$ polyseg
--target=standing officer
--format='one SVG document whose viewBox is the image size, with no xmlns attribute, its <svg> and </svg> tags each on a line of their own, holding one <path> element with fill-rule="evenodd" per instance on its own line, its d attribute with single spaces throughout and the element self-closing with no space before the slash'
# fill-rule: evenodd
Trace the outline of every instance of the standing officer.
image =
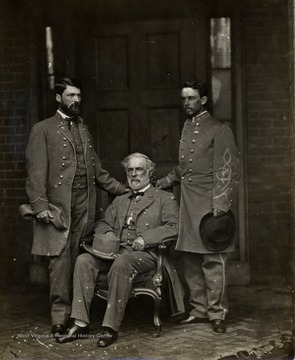
<svg viewBox="0 0 295 360">
<path fill-rule="evenodd" d="M 232 132 L 229 127 L 212 118 L 206 108 L 208 98 L 206 85 L 200 81 L 184 82 L 181 93 L 184 108 L 187 118 L 182 131 L 179 150 L 179 165 L 167 176 L 158 181 L 157 185 L 162 188 L 167 188 L 181 183 L 180 226 L 176 249 L 182 252 L 184 275 L 190 291 L 190 304 L 192 309 L 188 318 L 182 321 L 183 324 L 211 321 L 214 332 L 223 333 L 226 329 L 224 321 L 228 308 L 226 294 L 226 287 L 225 269 L 227 252 L 233 251 L 233 245 L 231 244 L 221 251 L 212 251 L 203 243 L 200 233 L 200 225 L 202 218 L 210 212 L 215 217 L 224 216 L 228 211 L 238 185 L 239 177 L 239 164 L 238 153 Z"/>
<path fill-rule="evenodd" d="M 126 188 L 108 174 L 107 170 L 102 169 L 101 163 L 95 151 L 92 138 L 80 115 L 81 92 L 80 87 L 76 80 L 69 78 L 64 78 L 57 82 L 55 87 L 56 97 L 59 107 L 55 115 L 35 124 L 31 131 L 26 151 L 26 165 L 28 174 L 26 184 L 26 190 L 36 220 L 34 228 L 32 254 L 38 255 L 49 256 L 50 297 L 52 326 L 52 336 L 57 336 L 64 333 L 71 309 L 72 291 L 72 275 L 75 262 L 79 252 L 79 241 L 83 236 L 92 231 L 95 219 L 96 203 L 96 186 L 114 194 L 123 194 Z M 55 227 L 57 217 L 63 217 L 64 227 Z"/>
</svg>

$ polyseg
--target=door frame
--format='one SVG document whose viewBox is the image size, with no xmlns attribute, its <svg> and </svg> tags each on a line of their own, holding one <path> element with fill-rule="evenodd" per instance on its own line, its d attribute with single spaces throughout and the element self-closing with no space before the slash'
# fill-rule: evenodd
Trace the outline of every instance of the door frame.
<svg viewBox="0 0 295 360">
<path fill-rule="evenodd" d="M 220 7 L 208 9 L 207 17 L 208 25 L 207 39 L 208 39 L 207 55 L 209 54 L 210 46 L 210 39 L 209 26 L 210 18 L 219 17 L 227 17 L 231 18 L 232 38 L 232 110 L 233 108 L 232 116 L 234 120 L 235 128 L 235 136 L 237 145 L 240 155 L 240 164 L 241 174 L 237 197 L 237 213 L 238 231 L 237 236 L 239 243 L 239 260 L 235 260 L 229 259 L 228 264 L 228 285 L 250 285 L 249 251 L 248 232 L 248 210 L 247 183 L 246 179 L 247 175 L 247 158 L 246 135 L 246 126 L 245 122 L 246 116 L 244 102 L 245 98 L 244 63 L 244 58 L 242 44 L 242 31 L 240 11 L 239 7 L 235 6 L 230 9 Z M 208 74 L 207 84 L 211 84 L 211 79 Z M 209 57 L 206 61 L 210 62 Z"/>
</svg>

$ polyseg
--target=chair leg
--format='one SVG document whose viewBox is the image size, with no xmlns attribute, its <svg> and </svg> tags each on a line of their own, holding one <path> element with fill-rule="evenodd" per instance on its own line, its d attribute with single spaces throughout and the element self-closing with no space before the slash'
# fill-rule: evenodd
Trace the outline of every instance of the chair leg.
<svg viewBox="0 0 295 360">
<path fill-rule="evenodd" d="M 159 294 L 155 291 L 150 289 L 144 288 L 134 288 L 132 292 L 132 296 L 137 297 L 135 296 L 142 295 L 147 295 L 153 298 L 154 300 L 154 314 L 153 318 L 155 327 L 155 332 L 153 333 L 153 337 L 159 337 L 160 335 L 161 330 L 162 326 L 162 323 L 159 317 L 159 313 L 160 307 L 161 298 Z"/>
<path fill-rule="evenodd" d="M 159 337 L 161 331 L 162 325 L 161 321 L 159 317 L 160 303 L 161 299 L 159 297 L 155 296 L 154 297 L 154 318 L 155 332 L 153 335 L 153 337 Z"/>
</svg>

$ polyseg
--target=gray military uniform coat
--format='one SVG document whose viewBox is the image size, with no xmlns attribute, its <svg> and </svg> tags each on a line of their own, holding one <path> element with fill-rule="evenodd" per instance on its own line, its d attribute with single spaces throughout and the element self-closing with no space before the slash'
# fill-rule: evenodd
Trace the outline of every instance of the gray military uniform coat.
<svg viewBox="0 0 295 360">
<path fill-rule="evenodd" d="M 179 165 L 174 168 L 172 172 L 158 181 L 161 188 L 166 188 L 174 185 L 181 184 L 180 217 L 179 234 L 177 242 L 176 249 L 188 252 L 205 254 L 210 252 L 203 244 L 200 236 L 199 229 L 200 221 L 205 214 L 212 212 L 214 208 L 226 211 L 231 207 L 233 199 L 237 189 L 240 174 L 239 167 L 239 158 L 238 151 L 236 147 L 234 137 L 230 128 L 210 116 L 209 112 L 205 111 L 193 119 L 187 119 L 184 125 L 180 142 L 179 151 Z M 234 250 L 234 244 L 232 244 L 223 251 L 229 252 Z"/>
<path fill-rule="evenodd" d="M 46 119 L 35 124 L 32 129 L 26 151 L 27 176 L 26 185 L 27 194 L 34 212 L 38 212 L 49 209 L 49 202 L 59 208 L 65 220 L 66 225 L 66 229 L 62 230 L 57 229 L 52 223 L 46 224 L 37 221 L 34 226 L 32 253 L 37 255 L 58 256 L 62 251 L 66 244 L 69 233 L 71 205 L 71 192 L 76 169 L 76 159 L 75 146 L 73 136 L 66 122 L 60 115 L 56 114 L 53 117 Z M 114 194 L 123 194 L 125 187 L 116 180 L 110 176 L 108 172 L 102 168 L 101 163 L 95 151 L 93 141 L 87 127 L 79 117 L 78 128 L 84 149 L 84 156 L 86 164 L 87 184 L 88 193 L 87 200 L 87 218 L 84 225 L 83 235 L 85 235 L 93 229 L 95 219 L 96 203 L 96 186 Z"/>
<path fill-rule="evenodd" d="M 155 258 L 156 254 L 151 246 L 162 243 L 167 241 L 176 240 L 178 232 L 178 206 L 176 198 L 173 194 L 151 186 L 145 193 L 134 209 L 134 222 L 136 225 L 136 234 L 143 237 L 147 251 Z M 105 218 L 97 223 L 95 230 L 98 233 L 105 233 L 112 230 L 120 239 L 123 228 L 124 221 L 127 214 L 130 194 L 125 194 L 121 196 L 118 196 L 108 208 L 105 214 Z M 173 264 L 166 256 L 164 260 L 164 265 L 168 275 L 172 291 L 171 306 L 173 314 L 184 312 L 183 295 L 183 289 Z"/>
</svg>

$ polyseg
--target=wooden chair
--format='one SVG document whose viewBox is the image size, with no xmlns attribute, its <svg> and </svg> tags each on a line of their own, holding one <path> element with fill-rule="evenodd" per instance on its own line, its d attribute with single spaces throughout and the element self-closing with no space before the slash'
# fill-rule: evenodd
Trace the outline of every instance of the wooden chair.
<svg viewBox="0 0 295 360">
<path fill-rule="evenodd" d="M 154 337 L 159 337 L 161 331 L 162 323 L 159 316 L 161 300 L 162 300 L 163 283 L 164 279 L 164 270 L 163 261 L 167 247 L 167 243 L 157 245 L 157 264 L 156 268 L 149 272 L 138 275 L 134 282 L 131 295 L 130 297 L 136 297 L 140 295 L 146 295 L 153 298 L 154 302 L 154 313 L 153 318 L 155 327 L 155 331 L 153 334 Z M 108 291 L 107 286 L 107 273 L 100 273 L 97 282 L 96 286 L 95 295 L 102 299 L 107 300 Z"/>
</svg>

